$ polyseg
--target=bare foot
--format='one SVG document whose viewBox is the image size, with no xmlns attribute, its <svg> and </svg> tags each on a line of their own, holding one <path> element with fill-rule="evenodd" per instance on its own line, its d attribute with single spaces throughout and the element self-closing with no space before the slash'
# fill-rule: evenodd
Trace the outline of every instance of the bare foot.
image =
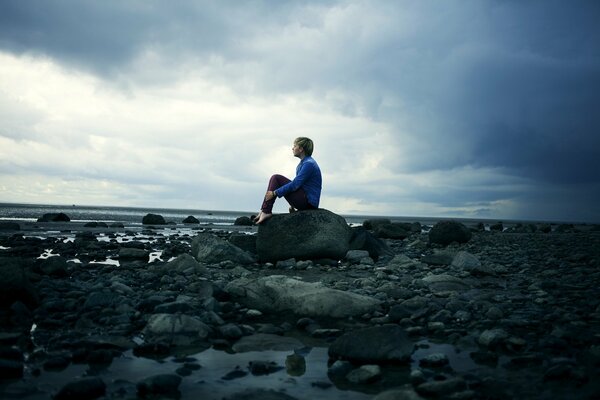
<svg viewBox="0 0 600 400">
<path fill-rule="evenodd" d="M 257 220 L 261 217 L 262 213 L 262 211 L 260 211 L 256 216 L 252 218 L 252 222 L 256 223 Z"/>
<path fill-rule="evenodd" d="M 255 222 L 256 225 L 260 224 L 266 220 L 272 217 L 272 214 L 268 214 L 268 213 L 261 212 Z"/>
</svg>

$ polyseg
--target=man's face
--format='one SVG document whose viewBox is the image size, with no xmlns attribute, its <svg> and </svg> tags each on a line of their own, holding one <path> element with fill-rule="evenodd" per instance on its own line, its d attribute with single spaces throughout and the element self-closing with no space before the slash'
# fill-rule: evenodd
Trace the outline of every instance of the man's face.
<svg viewBox="0 0 600 400">
<path fill-rule="evenodd" d="M 292 148 L 293 154 L 295 157 L 299 157 L 304 153 L 304 149 L 300 146 L 298 144 L 294 143 Z"/>
</svg>

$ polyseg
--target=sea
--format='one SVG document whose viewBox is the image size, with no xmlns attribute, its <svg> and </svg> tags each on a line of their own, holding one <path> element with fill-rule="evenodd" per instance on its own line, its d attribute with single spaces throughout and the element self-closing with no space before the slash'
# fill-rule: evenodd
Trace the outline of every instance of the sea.
<svg viewBox="0 0 600 400">
<path fill-rule="evenodd" d="M 72 222 L 104 222 L 108 224 L 120 222 L 128 226 L 142 226 L 142 218 L 149 213 L 162 215 L 167 222 L 179 224 L 188 216 L 192 216 L 198 219 L 200 223 L 226 227 L 233 226 L 237 218 L 243 216 L 249 217 L 255 213 L 246 211 L 157 208 L 102 206 L 74 205 L 28 204 L 16 203 L 0 203 L 0 221 L 14 221 L 35 222 L 46 213 L 65 213 Z M 481 219 L 442 217 L 386 216 L 380 215 L 355 215 L 339 214 L 344 217 L 349 225 L 354 226 L 362 225 L 365 220 L 376 218 L 385 218 L 393 222 L 405 222 L 409 223 L 418 222 L 425 226 L 432 226 L 439 221 L 452 219 L 470 225 L 475 225 L 481 222 L 488 226 L 501 221 L 497 219 Z M 503 223 L 505 227 L 524 221 L 504 220 Z"/>
</svg>

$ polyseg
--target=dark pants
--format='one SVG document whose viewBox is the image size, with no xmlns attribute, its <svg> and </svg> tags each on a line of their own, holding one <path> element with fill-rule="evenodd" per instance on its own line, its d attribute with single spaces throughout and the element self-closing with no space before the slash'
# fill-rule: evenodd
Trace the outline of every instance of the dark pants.
<svg viewBox="0 0 600 400">
<path fill-rule="evenodd" d="M 285 198 L 291 206 L 299 210 L 315 209 L 315 207 L 310 204 L 303 189 L 299 187 L 299 189 L 284 196 Z M 292 181 L 284 176 L 275 174 L 270 178 L 267 191 L 273 191 Z M 274 203 L 276 198 L 274 198 L 269 201 L 264 201 L 261 207 L 261 211 L 264 213 L 271 214 Z"/>
</svg>

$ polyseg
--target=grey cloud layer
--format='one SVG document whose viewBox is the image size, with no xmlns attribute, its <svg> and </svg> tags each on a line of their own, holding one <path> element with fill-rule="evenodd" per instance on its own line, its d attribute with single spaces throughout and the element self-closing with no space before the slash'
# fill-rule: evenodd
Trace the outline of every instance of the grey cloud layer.
<svg viewBox="0 0 600 400">
<path fill-rule="evenodd" d="M 561 185 L 564 195 L 575 185 L 591 198 L 600 198 L 600 132 L 600 27 L 600 3 L 593 1 L 480 1 L 438 2 L 434 1 L 324 2 L 150 2 L 58 1 L 1 1 L 0 6 L 0 48 L 16 53 L 44 54 L 65 63 L 90 70 L 107 79 L 130 73 L 134 60 L 146 51 L 155 52 L 174 65 L 194 59 L 207 67 L 214 78 L 227 80 L 241 89 L 265 96 L 306 91 L 329 100 L 332 108 L 349 115 L 360 115 L 389 125 L 404 159 L 386 161 L 388 167 L 405 172 L 447 170 L 468 166 L 476 168 L 498 168 L 514 178 L 530 180 L 532 190 L 541 190 L 546 185 Z M 475 196 L 468 189 L 457 191 L 451 200 L 457 204 L 473 197 L 493 200 L 494 186 L 484 195 Z M 515 189 L 508 190 L 497 198 L 516 197 Z M 436 194 L 423 192 L 424 198 L 438 200 Z"/>
</svg>

